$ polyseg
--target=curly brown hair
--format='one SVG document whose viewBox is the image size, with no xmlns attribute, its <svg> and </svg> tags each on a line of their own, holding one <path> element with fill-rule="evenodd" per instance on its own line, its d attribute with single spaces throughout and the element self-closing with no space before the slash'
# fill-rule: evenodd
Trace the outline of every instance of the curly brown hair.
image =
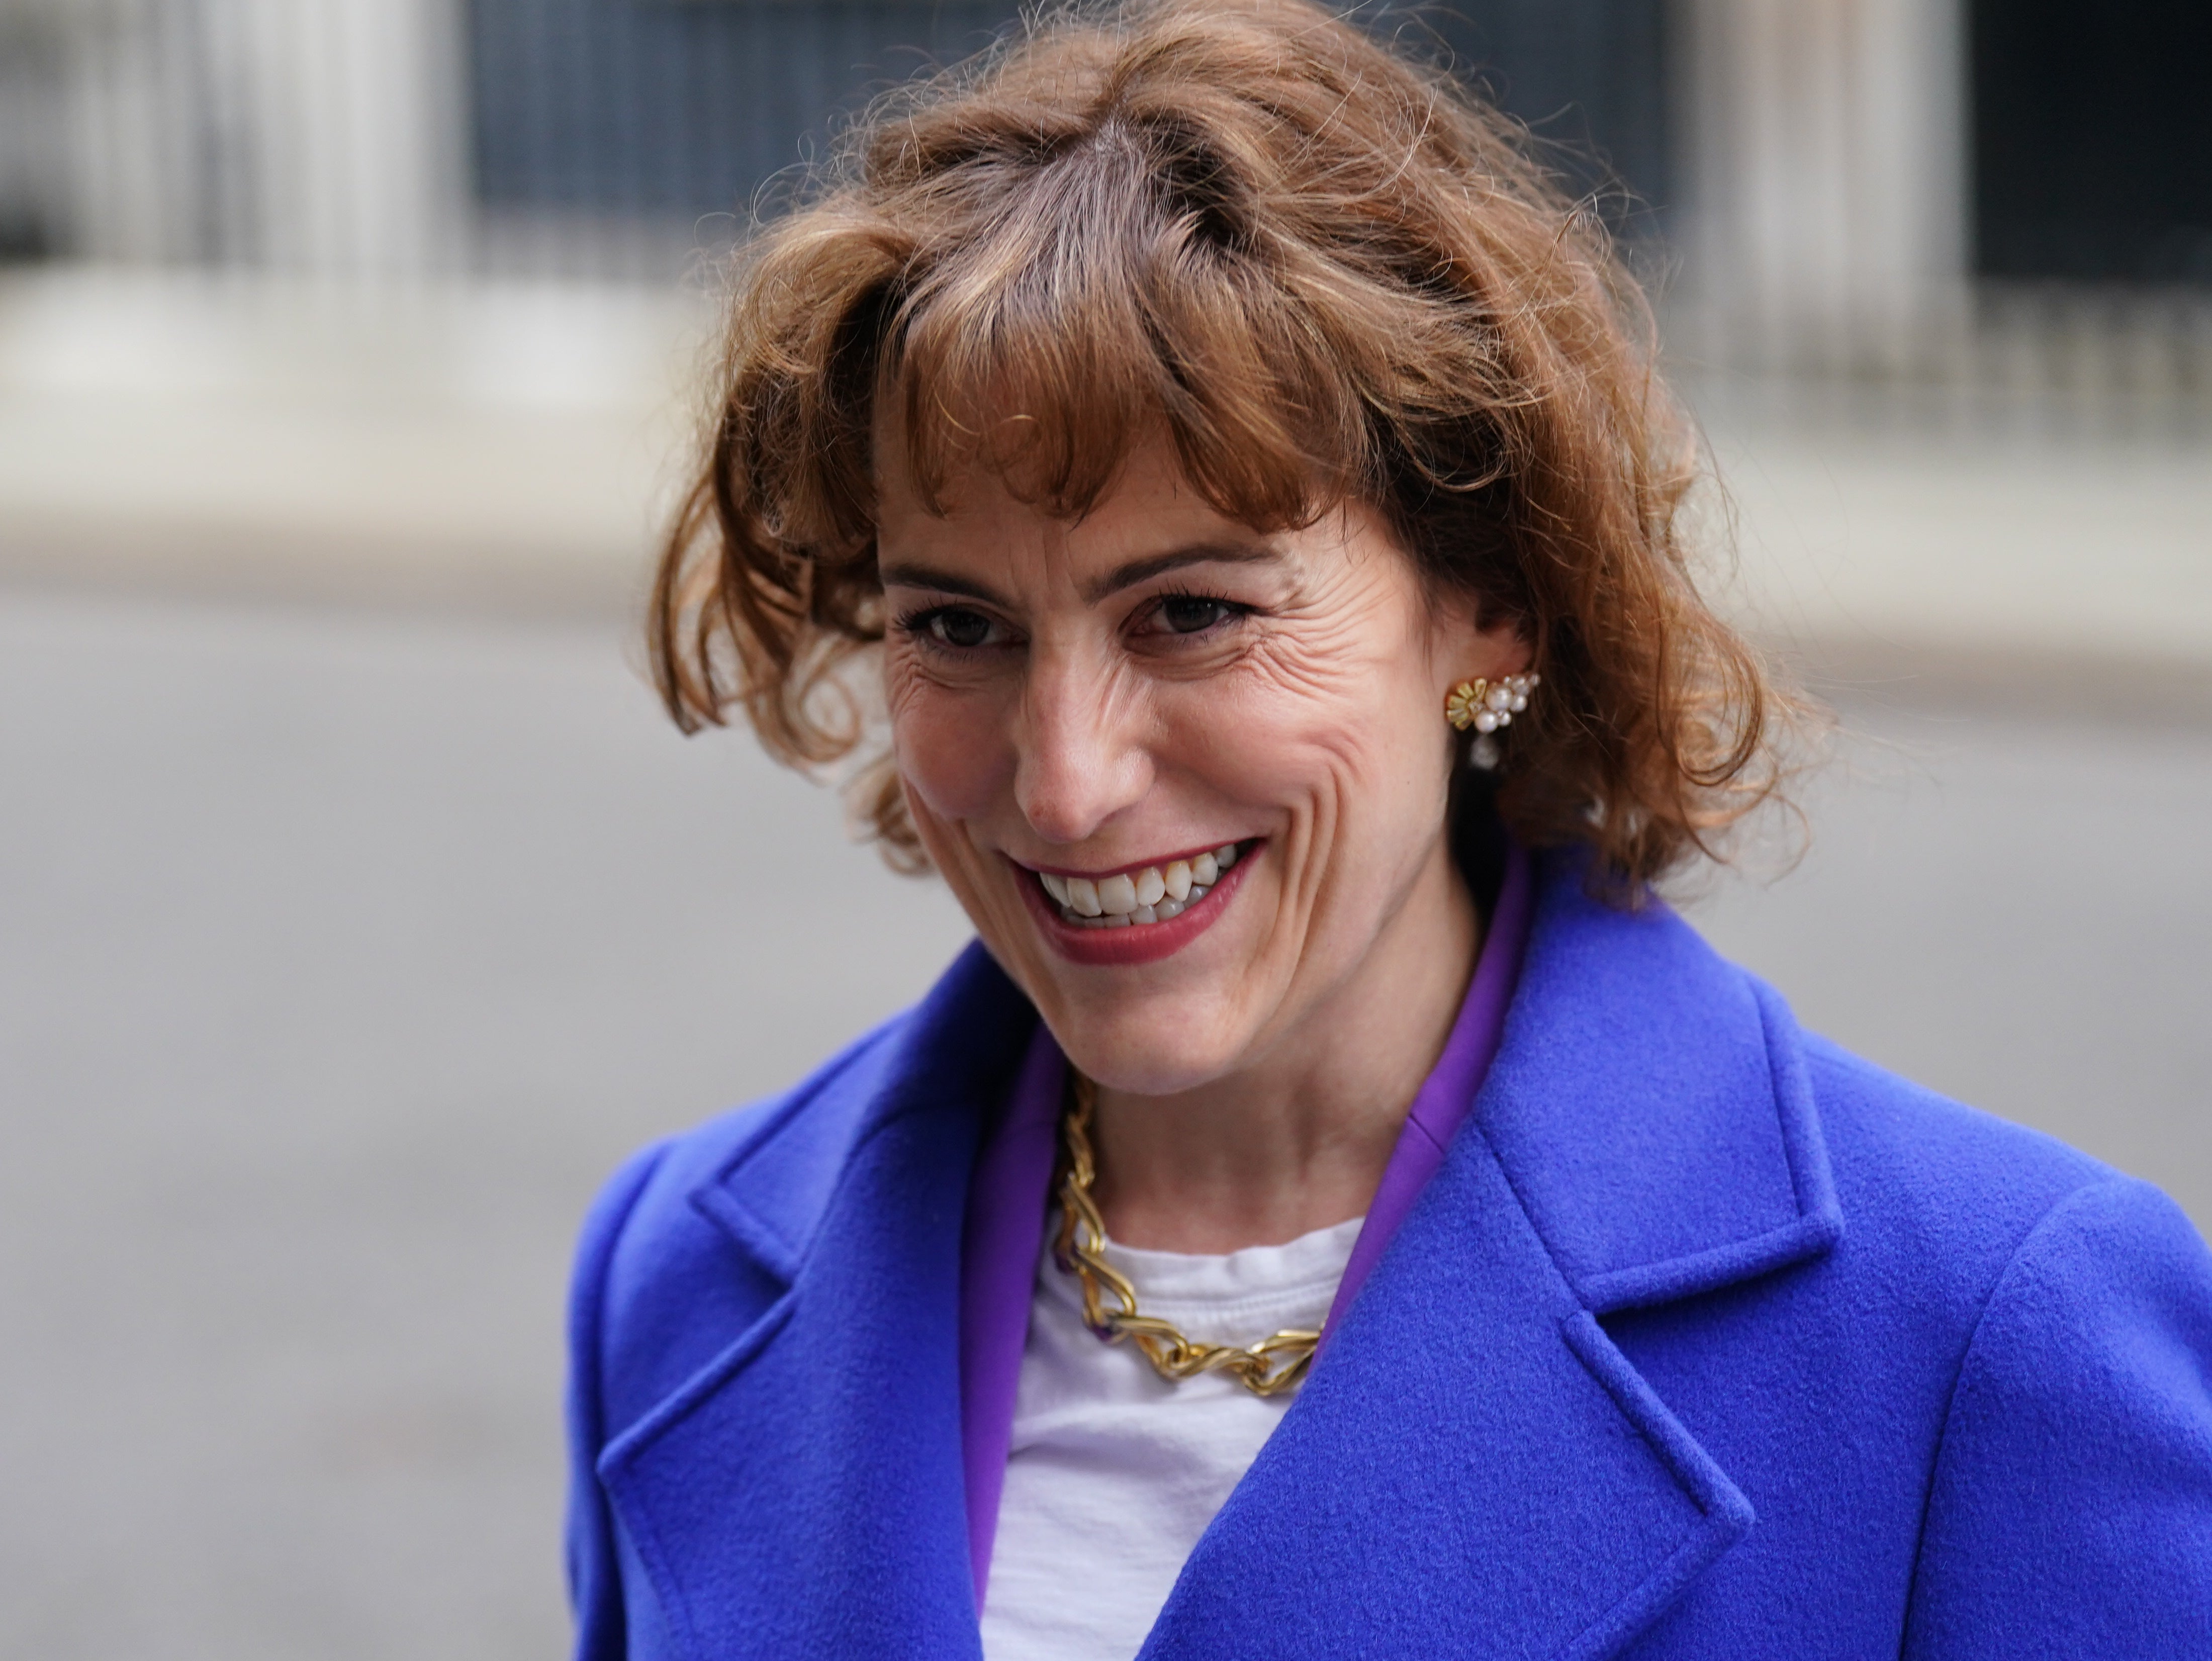
<svg viewBox="0 0 2212 1661">
<path fill-rule="evenodd" d="M 884 636 L 874 542 L 872 452 L 878 399 L 896 399 L 912 480 L 932 507 L 962 466 L 990 465 L 1048 511 L 1074 516 L 1101 498 L 1134 445 L 1164 431 L 1195 488 L 1220 512 L 1263 530 L 1309 522 L 1348 497 L 1377 504 L 1426 578 L 1522 630 L 1544 678 L 1540 697 L 1513 727 L 1496 811 L 1529 845 L 1593 844 L 1597 870 L 1635 892 L 1777 792 L 1779 738 L 1797 705 L 1696 590 L 1680 518 L 1701 461 L 1692 424 L 1656 376 L 1650 312 L 1601 223 L 1558 187 L 1521 129 L 1451 80 L 1307 0 L 1149 0 L 1039 15 L 984 58 L 881 100 L 793 210 L 760 232 L 738 267 L 705 453 L 662 556 L 650 611 L 652 658 L 667 708 L 687 731 L 742 709 L 769 751 L 791 765 L 821 766 L 850 757 L 869 734 L 848 669 Z M 898 785 L 880 760 L 862 782 L 865 812 L 897 862 L 922 863 Z"/>
</svg>

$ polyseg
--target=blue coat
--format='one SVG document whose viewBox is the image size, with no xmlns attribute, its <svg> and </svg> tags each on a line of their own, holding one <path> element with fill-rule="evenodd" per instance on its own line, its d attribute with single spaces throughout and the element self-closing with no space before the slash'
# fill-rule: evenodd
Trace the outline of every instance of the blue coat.
<svg viewBox="0 0 2212 1661">
<path fill-rule="evenodd" d="M 1146 1658 L 1833 1658 L 2212 1657 L 2212 1256 L 2160 1193 L 2045 1138 L 1948 1104 L 1799 1031 L 1781 1001 L 1661 906 L 1626 916 L 1586 900 L 1568 861 L 1551 860 L 1502 1048 L 1463 1130 L 1271 1440 L 1195 1548 L 1143 1653 Z M 921 1006 L 854 1046 L 795 1090 L 647 1150 L 611 1182 L 586 1227 L 573 1300 L 571 1581 L 587 1661 L 976 1658 L 980 1651 L 964 1524 L 956 1332 L 964 1192 L 986 1112 L 1002 1099 L 1036 1016 L 990 959 L 971 947 Z"/>
</svg>

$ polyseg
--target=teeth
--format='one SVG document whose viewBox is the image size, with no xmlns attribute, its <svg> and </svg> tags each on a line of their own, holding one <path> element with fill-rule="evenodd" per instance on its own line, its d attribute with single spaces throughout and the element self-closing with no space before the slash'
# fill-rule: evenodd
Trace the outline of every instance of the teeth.
<svg viewBox="0 0 2212 1661">
<path fill-rule="evenodd" d="M 1204 897 L 1237 859 L 1237 845 L 1231 843 L 1188 860 L 1091 879 L 1037 873 L 1039 884 L 1061 910 L 1064 921 L 1091 928 L 1120 928 L 1170 921 Z"/>
</svg>

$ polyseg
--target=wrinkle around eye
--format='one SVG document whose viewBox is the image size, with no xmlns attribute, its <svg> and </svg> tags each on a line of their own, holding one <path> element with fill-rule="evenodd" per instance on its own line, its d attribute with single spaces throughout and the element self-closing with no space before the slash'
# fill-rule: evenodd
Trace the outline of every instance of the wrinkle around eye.
<svg viewBox="0 0 2212 1661">
<path fill-rule="evenodd" d="M 1027 654 L 1024 642 L 962 649 L 930 638 L 922 630 L 902 624 L 885 639 L 882 666 L 889 707 L 894 715 L 931 690 L 959 695 L 978 693 L 1018 678 Z"/>
<path fill-rule="evenodd" d="M 1361 645 L 1355 620 L 1341 614 L 1325 622 L 1316 620 L 1301 628 L 1270 630 L 1251 640 L 1238 654 L 1237 667 L 1282 692 L 1308 702 L 1324 703 L 1341 697 L 1347 684 L 1376 672 L 1381 666 Z"/>
</svg>

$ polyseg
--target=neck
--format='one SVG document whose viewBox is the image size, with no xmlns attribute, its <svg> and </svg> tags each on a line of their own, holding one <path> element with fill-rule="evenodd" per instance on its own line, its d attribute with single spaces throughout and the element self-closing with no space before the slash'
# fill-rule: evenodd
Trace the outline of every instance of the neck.
<svg viewBox="0 0 2212 1661">
<path fill-rule="evenodd" d="M 1294 1031 L 1253 1063 L 1192 1090 L 1158 1098 L 1100 1090 L 1093 1136 L 1099 1169 L 1093 1192 L 1112 1239 L 1141 1248 L 1212 1254 L 1280 1242 L 1362 1215 L 1374 1196 L 1416 1093 L 1439 1057 L 1463 1001 L 1480 945 L 1480 926 L 1471 895 L 1441 845 L 1357 970 L 1297 1020 Z"/>
</svg>

